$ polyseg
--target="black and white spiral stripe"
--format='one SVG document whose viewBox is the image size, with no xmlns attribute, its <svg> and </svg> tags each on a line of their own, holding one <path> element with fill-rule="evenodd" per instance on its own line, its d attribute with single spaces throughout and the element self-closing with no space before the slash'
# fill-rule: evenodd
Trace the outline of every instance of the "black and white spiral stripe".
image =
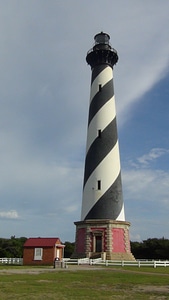
<svg viewBox="0 0 169 300">
<path fill-rule="evenodd" d="M 122 195 L 121 174 L 119 151 L 116 122 L 116 115 L 114 94 L 113 81 L 113 75 L 112 68 L 106 64 L 94 66 L 92 72 L 91 89 L 89 113 L 87 140 L 86 153 L 84 179 L 82 209 L 81 220 L 96 219 L 108 219 L 125 221 L 124 212 L 124 208 Z"/>
</svg>

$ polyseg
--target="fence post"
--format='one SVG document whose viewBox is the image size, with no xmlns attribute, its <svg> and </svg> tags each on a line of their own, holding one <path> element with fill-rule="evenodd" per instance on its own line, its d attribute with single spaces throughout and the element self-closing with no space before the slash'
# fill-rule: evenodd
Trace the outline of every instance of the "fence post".
<svg viewBox="0 0 169 300">
<path fill-rule="evenodd" d="M 154 268 L 156 268 L 156 261 L 154 261 Z"/>
</svg>

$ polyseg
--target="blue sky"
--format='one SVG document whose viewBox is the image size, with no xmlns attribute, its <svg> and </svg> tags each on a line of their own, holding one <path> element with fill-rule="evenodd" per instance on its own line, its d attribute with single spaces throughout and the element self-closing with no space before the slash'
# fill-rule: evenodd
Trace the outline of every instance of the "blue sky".
<svg viewBox="0 0 169 300">
<path fill-rule="evenodd" d="M 8 238 L 13 235 L 18 236 L 59 236 L 62 241 L 74 241 L 75 233 L 74 221 L 80 220 L 83 174 L 91 72 L 85 61 L 87 51 L 92 47 L 94 35 L 102 30 L 110 34 L 112 46 L 118 51 L 119 61 L 114 69 L 114 79 L 122 171 L 123 191 L 126 219 L 131 223 L 130 234 L 131 240 L 142 240 L 151 237 L 169 237 L 168 229 L 169 203 L 169 100 L 169 38 L 168 1 L 109 0 L 77 1 L 52 0 L 48 1 L 42 0 L 0 0 L 0 154 L 0 236 Z"/>
</svg>

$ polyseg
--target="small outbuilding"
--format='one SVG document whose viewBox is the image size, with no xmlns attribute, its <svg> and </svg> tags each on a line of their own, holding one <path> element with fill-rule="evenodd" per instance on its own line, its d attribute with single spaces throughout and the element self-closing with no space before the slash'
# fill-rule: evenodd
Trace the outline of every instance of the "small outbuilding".
<svg viewBox="0 0 169 300">
<path fill-rule="evenodd" d="M 53 265 L 55 260 L 61 260 L 64 256 L 64 249 L 65 245 L 61 243 L 60 239 L 58 238 L 45 238 L 39 237 L 37 238 L 28 238 L 25 243 L 24 245 L 23 254 L 23 264 L 26 265 Z"/>
</svg>

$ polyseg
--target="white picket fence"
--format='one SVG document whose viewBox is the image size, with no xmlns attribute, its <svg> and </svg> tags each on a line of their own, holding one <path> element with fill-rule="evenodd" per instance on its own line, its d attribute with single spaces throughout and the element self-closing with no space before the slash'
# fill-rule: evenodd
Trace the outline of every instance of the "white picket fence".
<svg viewBox="0 0 169 300">
<path fill-rule="evenodd" d="M 169 267 L 169 261 L 167 260 L 164 261 L 160 260 L 141 260 L 131 261 L 103 260 L 100 258 L 94 259 L 84 258 L 80 259 L 76 259 L 64 258 L 63 260 L 65 267 L 69 265 L 93 265 L 112 266 L 119 266 L 123 267 L 127 266 L 144 267 L 155 267 L 153 268 L 160 267 Z M 0 258 L 0 266 L 1 264 L 12 265 L 23 265 L 23 258 Z"/>
<path fill-rule="evenodd" d="M 23 263 L 23 258 L 0 258 L 0 265 L 3 264 L 7 264 L 10 265 L 8 264 L 22 265 Z"/>
<path fill-rule="evenodd" d="M 145 260 L 127 261 L 108 260 L 103 260 L 100 258 L 94 259 L 85 258 L 81 259 L 64 259 L 65 265 L 84 265 L 82 264 L 89 265 L 93 265 L 112 266 L 119 266 L 123 267 L 127 266 L 140 267 L 155 267 L 153 268 L 160 267 L 169 267 L 169 262 L 168 260 L 164 261 L 160 260 Z"/>
</svg>

